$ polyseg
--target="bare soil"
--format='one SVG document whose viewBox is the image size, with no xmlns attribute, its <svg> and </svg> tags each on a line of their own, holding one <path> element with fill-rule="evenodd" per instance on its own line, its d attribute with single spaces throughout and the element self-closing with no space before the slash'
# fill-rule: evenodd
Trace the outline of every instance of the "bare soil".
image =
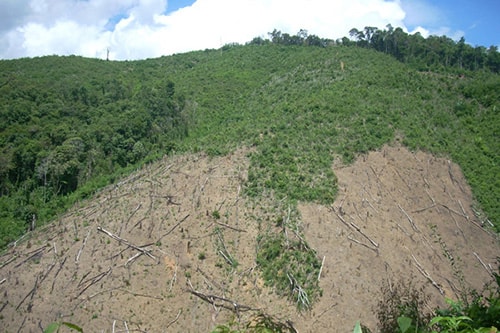
<svg viewBox="0 0 500 333">
<path fill-rule="evenodd" d="M 490 280 L 500 248 L 497 236 L 484 228 L 472 210 L 473 200 L 470 190 L 458 166 L 447 160 L 421 152 L 413 153 L 402 147 L 385 146 L 379 151 L 360 156 L 352 166 L 332 166 L 338 178 L 339 192 L 336 201 L 329 206 L 306 203 L 299 204 L 305 238 L 324 263 L 319 281 L 324 294 L 309 312 L 298 313 L 294 304 L 276 295 L 272 289 L 264 285 L 255 263 L 256 243 L 260 228 L 285 212 L 283 206 L 271 197 L 255 200 L 244 197 L 243 190 L 249 164 L 248 150 L 239 150 L 225 157 L 211 158 L 202 154 L 175 156 L 147 166 L 120 182 L 97 193 L 94 198 L 81 203 L 56 221 L 29 234 L 0 255 L 0 332 L 40 332 L 53 321 L 67 321 L 81 326 L 85 332 L 210 332 L 219 324 L 245 322 L 260 311 L 283 321 L 289 320 L 298 332 L 351 332 L 357 319 L 376 332 L 375 310 L 383 281 L 412 280 L 417 285 L 422 285 L 431 297 L 428 308 L 443 305 L 445 298 L 456 299 L 461 292 L 471 288 L 480 289 Z"/>
</svg>

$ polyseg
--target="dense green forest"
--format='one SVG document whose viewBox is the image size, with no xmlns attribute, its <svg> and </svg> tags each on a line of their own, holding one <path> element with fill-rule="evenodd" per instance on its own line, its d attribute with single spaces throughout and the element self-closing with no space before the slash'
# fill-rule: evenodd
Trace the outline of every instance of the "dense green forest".
<svg viewBox="0 0 500 333">
<path fill-rule="evenodd" d="M 396 29 L 381 30 L 368 27 L 364 31 L 350 30 L 356 41 L 346 39 L 332 41 L 308 34 L 303 30 L 294 36 L 274 30 L 268 39 L 256 38 L 245 45 L 227 45 L 218 50 L 207 50 L 138 61 L 107 61 L 74 56 L 60 57 L 56 56 L 0 61 L 0 247 L 4 247 L 28 229 L 47 221 L 76 201 L 87 197 L 127 172 L 170 152 L 203 151 L 213 155 L 223 154 L 239 146 L 254 146 L 246 193 L 253 196 L 269 192 L 293 202 L 298 200 L 331 202 L 336 194 L 336 179 L 330 167 L 336 157 L 350 163 L 357 154 L 381 147 L 385 143 L 398 140 L 412 149 L 422 149 L 449 157 L 461 166 L 474 191 L 483 220 L 500 226 L 500 173 L 499 158 L 500 56 L 495 48 L 471 47 L 462 40 L 457 42 L 445 37 L 410 35 Z"/>
</svg>

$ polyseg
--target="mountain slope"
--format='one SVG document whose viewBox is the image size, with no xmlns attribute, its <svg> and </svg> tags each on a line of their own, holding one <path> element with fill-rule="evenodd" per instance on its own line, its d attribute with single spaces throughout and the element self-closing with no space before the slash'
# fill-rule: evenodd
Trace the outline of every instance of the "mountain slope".
<svg viewBox="0 0 500 333">
<path fill-rule="evenodd" d="M 0 229 L 3 245 L 30 228 L 34 230 L 2 252 L 0 280 L 6 300 L 1 306 L 2 322 L 9 330 L 42 327 L 57 319 L 72 321 L 92 331 L 127 322 L 140 330 L 162 331 L 166 326 L 195 331 L 212 329 L 216 323 L 226 323 L 243 314 L 242 323 L 263 311 L 286 323 L 289 318 L 300 331 L 331 327 L 349 330 L 358 318 L 374 327 L 374 317 L 370 317 L 385 275 L 410 279 L 430 287 L 434 305 L 441 304 L 444 296 L 456 297 L 469 287 L 480 288 L 489 278 L 488 268 L 498 253 L 498 242 L 487 228 L 498 221 L 499 174 L 498 155 L 498 75 L 473 71 L 462 77 L 448 73 L 420 72 L 372 50 L 354 47 L 302 47 L 271 45 L 235 46 L 133 62 L 110 62 L 74 57 L 51 57 L 1 62 L 1 166 Z M 44 228 L 42 224 L 75 203 L 75 208 Z M 330 316 L 338 304 L 340 316 Z M 462 167 L 467 183 L 455 163 Z"/>
<path fill-rule="evenodd" d="M 351 162 L 356 154 L 379 148 L 397 136 L 409 147 L 448 156 L 461 165 L 479 204 L 494 225 L 499 219 L 498 138 L 498 74 L 468 71 L 465 77 L 444 73 L 419 72 L 381 53 L 358 47 L 325 47 L 327 48 L 271 45 L 226 46 L 220 50 L 209 50 L 134 62 L 111 62 L 73 57 L 54 57 L 1 61 L 2 82 L 1 188 L 0 203 L 3 207 L 1 221 L 3 244 L 8 243 L 36 219 L 42 223 L 75 201 L 120 176 L 123 168 L 157 158 L 170 151 L 205 151 L 212 155 L 223 154 L 241 145 L 258 147 L 251 161 L 248 194 L 257 195 L 268 189 L 288 198 L 324 202 L 331 201 L 335 195 L 335 178 L 329 166 L 336 157 Z"/>
<path fill-rule="evenodd" d="M 375 311 L 383 283 L 408 280 L 431 296 L 428 307 L 443 305 L 445 297 L 455 299 L 470 288 L 480 289 L 492 277 L 482 263 L 493 266 L 500 249 L 495 236 L 482 229 L 470 208 L 472 197 L 458 167 L 448 161 L 422 152 L 412 153 L 404 148 L 385 146 L 382 150 L 361 156 L 352 166 L 334 166 L 339 182 L 339 193 L 335 202 L 325 205 L 300 202 L 300 224 L 279 226 L 275 222 L 290 215 L 290 205 L 269 195 L 254 200 L 242 194 L 249 167 L 248 150 L 239 150 L 226 156 L 211 158 L 202 154 L 169 157 L 148 166 L 98 193 L 93 199 L 83 202 L 46 227 L 32 233 L 1 256 L 0 291 L 3 296 L 0 325 L 4 331 L 34 331 L 55 321 L 76 323 L 86 331 L 134 330 L 152 332 L 210 332 L 216 325 L 232 322 L 244 324 L 262 312 L 284 323 L 288 321 L 300 332 L 332 331 L 350 332 L 355 322 L 360 320 L 372 329 L 376 328 Z M 277 290 L 266 285 L 256 261 L 260 240 L 269 233 L 283 233 L 290 245 L 303 233 L 303 238 L 323 261 L 321 273 L 310 276 L 310 280 L 319 280 L 322 294 L 312 305 L 311 311 L 298 312 L 296 303 L 278 296 Z"/>
</svg>

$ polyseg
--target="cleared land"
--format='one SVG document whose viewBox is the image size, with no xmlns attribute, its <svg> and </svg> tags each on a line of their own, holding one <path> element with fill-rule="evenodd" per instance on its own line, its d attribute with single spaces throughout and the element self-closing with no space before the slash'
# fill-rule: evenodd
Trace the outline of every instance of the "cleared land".
<svg viewBox="0 0 500 333">
<path fill-rule="evenodd" d="M 294 304 L 278 296 L 264 284 L 255 261 L 258 235 L 263 229 L 275 227 L 272 221 L 287 214 L 288 208 L 270 196 L 257 200 L 244 197 L 244 188 L 251 151 L 242 149 L 223 157 L 211 158 L 203 154 L 168 157 L 140 170 L 79 205 L 51 224 L 28 235 L 0 256 L 0 330 L 8 332 L 35 332 L 58 320 L 73 322 L 89 332 L 105 331 L 110 332 L 208 332 L 216 326 L 232 320 L 244 322 L 260 311 L 284 321 L 290 320 L 299 332 L 333 331 L 350 332 L 356 321 L 360 320 L 372 329 L 376 328 L 374 309 L 379 299 L 381 286 L 384 281 L 413 280 L 416 285 L 423 285 L 431 298 L 430 307 L 444 304 L 445 297 L 453 298 L 469 288 L 480 289 L 490 278 L 500 249 L 497 237 L 483 227 L 472 209 L 473 203 L 471 192 L 458 166 L 444 159 L 420 152 L 412 153 L 400 146 L 385 146 L 378 151 L 359 156 L 353 165 L 333 165 L 340 191 L 332 205 L 299 204 L 302 231 L 308 244 L 315 250 L 323 265 L 319 278 L 323 294 L 310 311 L 298 313 Z M 299 237 L 290 231 L 287 237 Z"/>
</svg>

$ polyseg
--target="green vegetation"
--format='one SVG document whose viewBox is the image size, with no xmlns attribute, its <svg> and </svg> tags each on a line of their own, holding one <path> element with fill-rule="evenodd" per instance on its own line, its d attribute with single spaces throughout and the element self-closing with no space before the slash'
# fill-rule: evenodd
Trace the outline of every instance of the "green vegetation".
<svg viewBox="0 0 500 333">
<path fill-rule="evenodd" d="M 298 212 L 289 208 L 287 215 L 279 218 L 273 227 L 272 225 L 267 226 L 266 230 L 262 230 L 257 241 L 257 263 L 261 269 L 263 278 L 266 284 L 274 287 L 279 294 L 287 297 L 294 302 L 299 310 L 309 310 L 316 299 L 321 296 L 322 292 L 319 286 L 318 277 L 321 266 L 320 262 L 315 251 L 311 249 L 301 236 L 301 231 L 299 227 L 299 219 Z"/>
<path fill-rule="evenodd" d="M 416 61 L 399 62 L 378 50 L 377 36 L 384 32 L 377 29 L 368 40 L 364 31 L 357 42 L 336 44 L 301 31 L 296 37 L 276 31 L 270 34 L 271 40 L 255 39 L 247 45 L 228 45 L 219 50 L 207 50 L 141 61 L 112 62 L 74 57 L 50 57 L 0 61 L 0 248 L 34 225 L 40 225 L 78 200 L 86 197 L 142 164 L 173 151 L 205 151 L 211 154 L 223 154 L 239 146 L 255 146 L 246 192 L 254 197 L 270 189 L 279 199 L 332 202 L 336 192 L 336 179 L 330 168 L 334 157 L 350 163 L 356 154 L 376 149 L 398 137 L 412 149 L 422 149 L 450 157 L 461 165 L 487 218 L 497 225 L 500 216 L 499 142 L 498 138 L 499 76 L 492 73 L 498 52 L 483 49 L 481 66 L 457 66 L 458 60 L 445 65 L 429 62 L 423 67 Z M 456 48 L 470 49 L 447 39 L 450 54 L 458 54 Z M 417 40 L 421 47 L 434 43 L 434 38 Z M 396 29 L 391 36 L 411 40 Z M 417 52 L 410 59 L 422 59 Z"/>
<path fill-rule="evenodd" d="M 283 321 L 274 317 L 267 315 L 263 313 L 258 313 L 251 318 L 247 323 L 243 323 L 233 322 L 223 325 L 219 325 L 210 333 L 293 333 L 297 332 L 293 326 L 289 321 Z"/>
<path fill-rule="evenodd" d="M 54 322 L 50 324 L 49 324 L 47 328 L 42 332 L 46 333 L 50 333 L 59 332 L 60 328 L 65 326 L 66 327 L 70 329 L 72 331 L 83 332 L 83 329 L 80 327 L 74 324 L 67 322 Z"/>
<path fill-rule="evenodd" d="M 384 30 L 379 29 L 376 27 L 365 27 L 362 31 L 354 28 L 350 32 L 350 36 L 356 40 L 353 42 L 346 38 L 341 41 L 346 45 L 356 45 L 361 47 L 370 48 L 391 55 L 397 59 L 421 70 L 460 70 L 476 71 L 479 70 L 488 70 L 495 73 L 500 73 L 500 53 L 498 53 L 498 47 L 493 45 L 488 48 L 481 46 L 474 47 L 466 43 L 464 36 L 457 42 L 446 36 L 430 36 L 427 38 L 422 37 L 420 33 L 410 34 L 406 33 L 400 28 L 394 29 L 389 23 Z"/>
<path fill-rule="evenodd" d="M 388 281 L 382 288 L 382 297 L 377 305 L 378 330 L 382 333 L 433 333 L 437 332 L 448 333 L 497 333 L 500 326 L 500 274 L 492 273 L 495 279 L 491 284 L 487 284 L 481 292 L 474 290 L 462 293 L 460 301 L 448 300 L 448 307 L 444 309 L 437 309 L 432 314 L 426 307 L 427 298 L 422 289 L 416 289 L 411 283 L 403 282 L 392 283 Z M 358 322 L 355 327 L 354 332 L 360 332 Z M 362 332 L 369 332 L 367 328 Z M 500 272 L 500 264 L 497 272 Z"/>
<path fill-rule="evenodd" d="M 451 158 L 461 166 L 473 190 L 483 222 L 489 221 L 500 230 L 500 171 L 499 156 L 500 58 L 496 49 L 476 48 L 442 37 L 411 36 L 391 27 L 386 31 L 368 27 L 363 31 L 352 29 L 353 42 L 345 38 L 336 42 L 309 35 L 303 29 L 296 37 L 273 30 L 268 41 L 258 37 L 246 45 L 227 45 L 218 50 L 208 50 L 139 61 L 112 62 L 76 57 L 49 57 L 0 61 L 0 249 L 25 232 L 51 219 L 68 207 L 144 164 L 170 153 L 204 151 L 211 155 L 221 155 L 242 146 L 253 147 L 245 192 L 250 198 L 270 194 L 294 211 L 298 200 L 331 204 L 337 193 L 337 181 L 331 167 L 335 158 L 350 163 L 359 154 L 376 149 L 387 143 L 398 141 L 414 150 L 420 149 Z M 300 308 L 307 308 L 321 292 L 316 282 L 319 260 L 303 239 L 296 217 L 275 227 L 263 226 L 259 237 L 257 261 L 267 283 L 294 300 Z M 223 237 L 219 235 L 218 251 L 234 269 L 238 264 L 225 247 Z M 214 210 L 211 217 L 218 220 L 221 214 Z"/>
</svg>

